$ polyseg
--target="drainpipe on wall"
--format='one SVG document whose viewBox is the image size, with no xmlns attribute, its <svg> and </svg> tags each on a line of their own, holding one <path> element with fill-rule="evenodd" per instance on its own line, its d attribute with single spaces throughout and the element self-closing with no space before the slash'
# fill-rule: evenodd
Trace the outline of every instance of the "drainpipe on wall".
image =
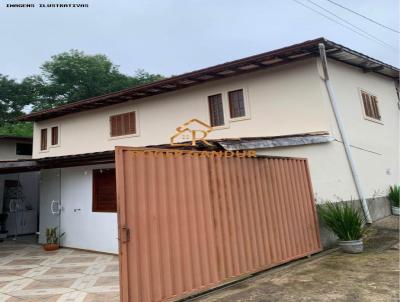
<svg viewBox="0 0 400 302">
<path fill-rule="evenodd" d="M 324 76 L 324 80 L 335 117 L 343 143 L 350 168 L 353 178 L 361 203 L 366 221 L 370 225 L 372 221 L 364 193 L 355 165 L 350 148 L 350 144 L 347 136 L 345 130 L 336 99 L 329 77 L 328 70 L 326 54 L 325 50 L 325 46 L 323 43 L 319 43 L 319 51 L 323 69 Z"/>
</svg>

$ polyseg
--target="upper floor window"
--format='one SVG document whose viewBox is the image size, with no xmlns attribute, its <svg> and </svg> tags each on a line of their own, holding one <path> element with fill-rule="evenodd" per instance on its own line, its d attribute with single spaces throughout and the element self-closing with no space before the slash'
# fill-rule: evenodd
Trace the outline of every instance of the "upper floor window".
<svg viewBox="0 0 400 302">
<path fill-rule="evenodd" d="M 54 146 L 58 145 L 59 143 L 59 127 L 57 126 L 55 126 L 51 128 L 51 145 Z"/>
<path fill-rule="evenodd" d="M 364 91 L 361 91 L 362 100 L 363 102 L 364 112 L 366 117 L 369 118 L 376 120 L 381 120 L 381 116 L 379 110 L 377 97 L 368 93 Z"/>
<path fill-rule="evenodd" d="M 42 128 L 40 134 L 41 132 L 40 141 L 40 149 L 41 151 L 46 150 L 47 150 L 47 128 Z"/>
<path fill-rule="evenodd" d="M 28 155 L 26 156 L 32 155 L 32 144 L 22 143 L 16 143 L 16 155 Z"/>
<path fill-rule="evenodd" d="M 122 136 L 127 135 L 136 134 L 136 113 L 137 112 L 133 111 L 131 112 L 115 115 L 110 117 L 110 133 L 111 137 Z"/>
<path fill-rule="evenodd" d="M 220 126 L 224 125 L 224 116 L 223 107 L 222 94 L 217 94 L 208 97 L 209 110 L 210 118 L 210 125 L 213 127 Z"/>
<path fill-rule="evenodd" d="M 242 89 L 237 90 L 228 92 L 228 99 L 229 103 L 230 117 L 233 118 L 243 117 L 246 115 L 245 108 L 244 99 L 243 89 Z"/>
</svg>

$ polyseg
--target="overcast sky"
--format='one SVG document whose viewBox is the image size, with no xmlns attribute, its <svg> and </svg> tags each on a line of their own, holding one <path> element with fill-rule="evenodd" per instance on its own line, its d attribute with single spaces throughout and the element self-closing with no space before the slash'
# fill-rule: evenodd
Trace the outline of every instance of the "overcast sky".
<svg viewBox="0 0 400 302">
<path fill-rule="evenodd" d="M 390 64 L 399 66 L 398 50 L 363 37 L 290 0 L 136 0 L 20 0 L 0 0 L 0 73 L 19 79 L 40 72 L 39 66 L 53 55 L 72 49 L 82 50 L 89 54 L 101 53 L 107 55 L 124 73 L 133 74 L 136 69 L 142 68 L 150 72 L 169 76 L 217 64 L 300 42 L 322 36 Z M 339 3 L 399 31 L 399 0 L 334 0 Z M 351 23 L 398 49 L 399 35 L 333 5 L 326 0 L 311 0 Z M 6 3 L 55 3 L 88 3 L 90 8 L 6 8 Z M 307 0 L 297 0 L 320 11 Z"/>
</svg>

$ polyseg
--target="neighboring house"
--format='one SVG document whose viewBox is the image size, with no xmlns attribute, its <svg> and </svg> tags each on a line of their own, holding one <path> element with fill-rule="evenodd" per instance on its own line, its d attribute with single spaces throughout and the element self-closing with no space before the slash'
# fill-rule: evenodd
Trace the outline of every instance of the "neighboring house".
<svg viewBox="0 0 400 302">
<path fill-rule="evenodd" d="M 61 228 L 66 234 L 63 244 L 72 247 L 117 253 L 117 225 L 115 193 L 115 177 L 113 151 L 115 146 L 132 146 L 169 145 L 171 136 L 177 134 L 177 127 L 194 118 L 213 126 L 213 130 L 206 138 L 228 150 L 254 149 L 261 155 L 301 157 L 308 158 L 316 201 L 359 199 L 355 184 L 324 80 L 318 45 L 322 42 L 326 48 L 330 77 L 359 178 L 375 219 L 388 214 L 385 193 L 389 185 L 399 182 L 399 122 L 398 69 L 340 45 L 321 38 L 281 49 L 192 72 L 153 83 L 23 116 L 20 121 L 34 121 L 33 157 L 42 169 L 41 196 L 41 209 L 50 208 L 57 213 L 61 199 Z"/>
<path fill-rule="evenodd" d="M 32 137 L 23 137 L 7 135 L 0 135 L 0 161 L 9 161 L 21 159 L 28 159 L 32 158 Z"/>
<path fill-rule="evenodd" d="M 37 223 L 38 219 L 39 193 L 39 172 L 29 172 L 21 174 L 15 173 L 0 174 L 0 213 L 5 212 L 10 213 L 7 222 L 8 235 L 23 234 L 29 234 L 36 233 L 38 229 Z M 23 163 L 29 163 L 32 156 L 32 138 L 7 135 L 0 135 L 0 161 L 5 165 L 10 162 L 19 160 Z M 18 214 L 15 213 L 17 209 Z"/>
</svg>

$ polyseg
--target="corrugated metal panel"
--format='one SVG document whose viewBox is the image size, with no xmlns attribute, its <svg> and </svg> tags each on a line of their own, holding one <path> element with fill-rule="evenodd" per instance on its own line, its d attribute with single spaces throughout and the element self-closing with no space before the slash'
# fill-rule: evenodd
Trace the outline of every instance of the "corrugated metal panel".
<svg viewBox="0 0 400 302">
<path fill-rule="evenodd" d="M 186 155 L 175 157 L 159 151 L 157 155 L 135 155 L 135 149 L 117 148 L 116 157 L 120 235 L 121 295 L 124 302 L 170 301 L 212 287 L 235 277 L 254 272 L 320 251 L 319 232 L 306 160 L 281 158 L 211 158 Z M 130 230 L 130 240 L 127 240 L 126 228 Z"/>
</svg>

